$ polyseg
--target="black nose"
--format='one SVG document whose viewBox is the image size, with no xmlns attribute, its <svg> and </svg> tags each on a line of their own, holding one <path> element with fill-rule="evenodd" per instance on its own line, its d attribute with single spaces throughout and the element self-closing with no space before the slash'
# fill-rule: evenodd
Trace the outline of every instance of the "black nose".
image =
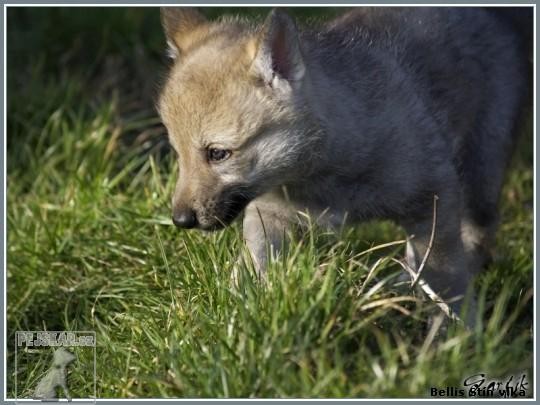
<svg viewBox="0 0 540 405">
<path fill-rule="evenodd" d="M 197 224 L 197 220 L 195 212 L 191 209 L 187 209 L 173 213 L 172 222 L 173 220 L 174 225 L 180 228 L 189 229 L 194 228 Z"/>
</svg>

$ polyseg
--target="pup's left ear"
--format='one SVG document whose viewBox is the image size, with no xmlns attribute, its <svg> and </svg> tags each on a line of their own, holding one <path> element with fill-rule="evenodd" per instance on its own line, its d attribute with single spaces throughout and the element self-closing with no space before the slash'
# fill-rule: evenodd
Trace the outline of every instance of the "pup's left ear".
<svg viewBox="0 0 540 405">
<path fill-rule="evenodd" d="M 288 15 L 282 11 L 274 8 L 267 18 L 257 40 L 256 52 L 252 65 L 252 70 L 264 80 L 269 85 L 276 85 L 281 80 L 286 80 L 293 87 L 297 87 L 303 78 L 305 73 L 305 67 L 300 47 L 300 42 L 296 25 L 293 19 Z"/>
<path fill-rule="evenodd" d="M 162 7 L 160 10 L 162 23 L 163 27 L 171 53 L 171 57 L 176 57 L 185 53 L 193 43 L 194 43 L 203 35 L 202 28 L 206 26 L 208 21 L 199 11 L 194 8 L 186 7 Z"/>
</svg>

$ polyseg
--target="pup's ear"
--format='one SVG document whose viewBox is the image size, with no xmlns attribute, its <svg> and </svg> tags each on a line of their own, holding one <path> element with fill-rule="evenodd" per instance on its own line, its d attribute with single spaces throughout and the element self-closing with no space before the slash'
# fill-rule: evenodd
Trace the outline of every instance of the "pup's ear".
<svg viewBox="0 0 540 405">
<path fill-rule="evenodd" d="M 188 49 L 199 36 L 194 32 L 208 23 L 207 19 L 198 11 L 194 8 L 184 7 L 161 7 L 161 19 L 164 31 L 173 57 L 180 55 Z"/>
<path fill-rule="evenodd" d="M 301 81 L 304 76 L 305 68 L 301 52 L 297 28 L 293 19 L 288 15 L 282 11 L 274 8 L 267 18 L 257 39 L 256 52 L 252 65 L 252 69 L 269 85 L 279 84 L 278 81 L 286 80 L 291 86 L 296 87 Z"/>
</svg>

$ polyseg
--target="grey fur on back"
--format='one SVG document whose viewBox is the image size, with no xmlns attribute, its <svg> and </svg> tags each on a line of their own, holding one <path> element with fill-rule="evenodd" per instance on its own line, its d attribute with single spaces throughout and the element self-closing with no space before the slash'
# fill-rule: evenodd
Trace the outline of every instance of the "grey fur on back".
<svg viewBox="0 0 540 405">
<path fill-rule="evenodd" d="M 311 96 L 317 100 L 316 115 L 321 125 L 325 128 L 333 155 L 328 157 L 329 162 L 340 162 L 335 171 L 361 177 L 364 189 L 369 182 L 378 187 L 390 180 L 395 188 L 395 198 L 384 198 L 387 203 L 377 202 L 358 213 L 361 218 L 393 216 L 397 219 L 409 213 L 401 206 L 426 208 L 424 202 L 418 201 L 399 185 L 396 180 L 403 178 L 403 186 L 416 188 L 413 179 L 430 175 L 413 171 L 430 169 L 429 159 L 439 159 L 438 155 L 425 153 L 442 142 L 452 151 L 453 162 L 460 176 L 471 215 L 482 226 L 494 220 L 503 173 L 521 122 L 521 112 L 529 94 L 528 69 L 525 50 L 517 33 L 499 23 L 481 8 L 384 8 L 360 8 L 330 23 L 325 31 L 305 33 L 302 37 L 304 57 L 317 86 Z M 423 164 L 403 165 L 404 156 L 389 157 L 394 152 L 405 154 L 408 159 L 428 160 Z M 430 192 L 429 179 L 424 180 L 425 193 Z M 396 174 L 394 178 L 386 177 L 389 172 Z M 354 167 L 352 172 L 345 167 L 349 164 Z"/>
</svg>

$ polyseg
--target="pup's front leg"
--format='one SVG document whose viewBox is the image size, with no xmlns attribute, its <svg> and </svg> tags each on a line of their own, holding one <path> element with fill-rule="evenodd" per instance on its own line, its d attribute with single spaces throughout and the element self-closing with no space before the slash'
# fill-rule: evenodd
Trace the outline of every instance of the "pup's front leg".
<svg viewBox="0 0 540 405">
<path fill-rule="evenodd" d="M 424 257 L 428 257 L 421 274 L 421 276 L 435 293 L 446 302 L 453 311 L 459 316 L 462 308 L 463 300 L 472 281 L 472 272 L 470 258 L 465 250 L 462 242 L 460 225 L 461 221 L 461 212 L 457 197 L 446 194 L 438 198 L 436 225 L 433 240 L 432 235 L 433 218 L 426 218 L 413 224 L 409 224 L 405 226 L 408 233 L 414 236 L 407 246 L 407 262 L 416 271 L 420 270 Z M 462 320 L 470 327 L 473 327 L 475 316 L 475 299 L 471 297 L 468 303 L 466 318 Z"/>
<path fill-rule="evenodd" d="M 286 235 L 291 222 L 291 217 L 289 208 L 278 202 L 270 200 L 260 199 L 250 203 L 246 209 L 243 224 L 243 236 L 256 271 L 259 278 L 264 277 L 269 262 L 273 259 L 277 258 L 284 244 Z"/>
</svg>

